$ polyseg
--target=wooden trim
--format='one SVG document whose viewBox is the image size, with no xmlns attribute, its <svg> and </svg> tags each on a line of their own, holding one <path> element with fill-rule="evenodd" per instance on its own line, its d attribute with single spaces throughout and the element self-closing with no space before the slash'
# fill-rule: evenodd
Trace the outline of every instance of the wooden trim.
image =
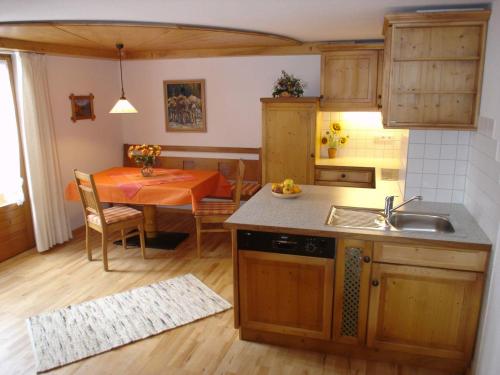
<svg viewBox="0 0 500 375">
<path fill-rule="evenodd" d="M 317 352 L 335 354 L 372 361 L 384 361 L 407 365 L 413 367 L 421 367 L 439 369 L 447 372 L 454 371 L 463 371 L 469 365 L 466 361 L 454 359 L 446 359 L 429 356 L 417 356 L 413 354 L 387 350 L 381 351 L 360 346 L 337 343 L 330 340 L 325 340 L 313 338 L 303 337 L 252 329 L 244 327 L 240 327 L 240 339 L 262 343 L 266 343 L 299 349 L 313 350 Z"/>
<path fill-rule="evenodd" d="M 239 262 L 237 242 L 237 230 L 233 228 L 231 231 L 231 250 L 232 254 L 233 276 L 233 298 L 234 320 L 234 328 L 237 329 L 240 327 L 240 310 L 239 287 Z"/>
<path fill-rule="evenodd" d="M 208 146 L 186 146 L 178 145 L 160 145 L 163 151 L 170 151 L 193 152 L 197 152 L 220 153 L 234 153 L 255 154 L 259 155 L 261 151 L 261 148 L 235 147 L 230 147 Z M 128 144 L 124 145 L 128 148 Z"/>
<path fill-rule="evenodd" d="M 299 103 L 312 103 L 314 104 L 319 103 L 319 97 L 278 97 L 276 98 L 262 98 L 259 100 L 263 103 L 294 103 L 292 104 Z"/>
<path fill-rule="evenodd" d="M 491 10 L 478 10 L 476 11 L 463 11 L 441 12 L 431 12 L 419 13 L 415 12 L 409 13 L 402 13 L 386 14 L 384 17 L 384 35 L 387 28 L 394 24 L 410 24 L 427 22 L 431 24 L 445 22 L 455 23 L 459 20 L 465 20 L 461 22 L 471 22 L 488 21 L 491 15 Z"/>
<path fill-rule="evenodd" d="M 129 51 L 124 59 L 131 60 L 160 59 L 202 58 L 209 57 L 253 56 L 276 56 L 299 55 L 319 55 L 318 43 L 303 43 L 298 45 L 286 46 L 247 47 L 212 48 L 212 49 L 205 48 L 201 49 L 171 49 L 151 51 Z"/>
<path fill-rule="evenodd" d="M 316 47 L 322 52 L 337 51 L 346 51 L 363 50 L 384 50 L 384 43 L 382 39 L 380 42 L 374 43 L 333 43 L 321 44 Z"/>
</svg>

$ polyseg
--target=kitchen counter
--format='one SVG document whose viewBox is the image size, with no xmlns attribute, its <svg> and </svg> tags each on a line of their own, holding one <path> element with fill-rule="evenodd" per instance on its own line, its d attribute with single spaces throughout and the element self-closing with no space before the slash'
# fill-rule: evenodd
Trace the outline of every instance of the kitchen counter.
<svg viewBox="0 0 500 375">
<path fill-rule="evenodd" d="M 223 224 L 229 228 L 236 228 L 253 230 L 284 231 L 297 234 L 309 232 L 319 235 L 361 237 L 376 240 L 384 236 L 384 241 L 394 239 L 400 241 L 405 239 L 432 242 L 446 242 L 447 246 L 466 246 L 478 249 L 489 250 L 491 246 L 489 239 L 463 205 L 459 204 L 428 202 L 412 202 L 399 210 L 404 211 L 419 212 L 443 215 L 448 215 L 451 222 L 455 229 L 455 233 L 434 233 L 346 228 L 331 226 L 325 224 L 331 205 L 383 209 L 385 194 L 381 189 L 372 189 L 302 185 L 303 194 L 295 199 L 281 199 L 274 197 L 271 193 L 271 184 L 267 184 Z"/>
</svg>

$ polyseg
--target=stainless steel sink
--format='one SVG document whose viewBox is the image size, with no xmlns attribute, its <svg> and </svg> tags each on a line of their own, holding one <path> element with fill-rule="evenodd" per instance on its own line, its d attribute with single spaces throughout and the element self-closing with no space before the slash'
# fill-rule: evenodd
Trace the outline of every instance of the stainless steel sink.
<svg viewBox="0 0 500 375">
<path fill-rule="evenodd" d="M 456 232 L 447 217 L 425 214 L 410 213 L 394 212 L 388 221 L 391 226 L 398 230 L 405 231 L 437 232 L 451 233 Z"/>
<path fill-rule="evenodd" d="M 332 206 L 326 221 L 326 225 L 347 228 L 367 229 L 385 231 L 413 231 L 435 233 L 454 233 L 455 231 L 447 216 L 430 214 L 405 212 L 393 212 L 387 221 L 380 210 L 348 207 L 336 207 Z"/>
</svg>

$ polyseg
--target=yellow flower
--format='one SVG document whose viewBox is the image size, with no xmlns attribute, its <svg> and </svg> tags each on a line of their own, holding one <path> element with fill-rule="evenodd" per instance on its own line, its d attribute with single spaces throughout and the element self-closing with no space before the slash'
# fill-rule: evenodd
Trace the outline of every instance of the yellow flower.
<svg viewBox="0 0 500 375">
<path fill-rule="evenodd" d="M 332 123 L 331 127 L 333 131 L 340 131 L 341 129 L 341 127 L 339 123 Z"/>
</svg>

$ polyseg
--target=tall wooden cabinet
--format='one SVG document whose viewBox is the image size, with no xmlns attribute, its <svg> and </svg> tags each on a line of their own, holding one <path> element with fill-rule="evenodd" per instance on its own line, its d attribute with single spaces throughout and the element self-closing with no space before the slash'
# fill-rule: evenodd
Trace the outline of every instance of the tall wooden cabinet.
<svg viewBox="0 0 500 375">
<path fill-rule="evenodd" d="M 321 86 L 320 107 L 321 111 L 378 111 L 381 101 L 379 71 L 382 66 L 381 60 L 383 56 L 381 52 L 384 45 L 374 44 L 372 45 L 332 46 L 322 48 L 321 63 Z"/>
<path fill-rule="evenodd" d="M 263 183 L 274 182 L 279 182 L 286 178 L 292 178 L 297 184 L 314 184 L 314 178 L 316 126 L 318 111 L 318 98 L 262 98 L 262 175 Z"/>
<path fill-rule="evenodd" d="M 384 34 L 385 38 L 383 100 L 383 125 L 390 128 L 415 128 L 472 129 L 476 127 L 480 101 L 487 23 L 490 15 L 489 11 L 395 14 L 385 16 Z"/>
</svg>

